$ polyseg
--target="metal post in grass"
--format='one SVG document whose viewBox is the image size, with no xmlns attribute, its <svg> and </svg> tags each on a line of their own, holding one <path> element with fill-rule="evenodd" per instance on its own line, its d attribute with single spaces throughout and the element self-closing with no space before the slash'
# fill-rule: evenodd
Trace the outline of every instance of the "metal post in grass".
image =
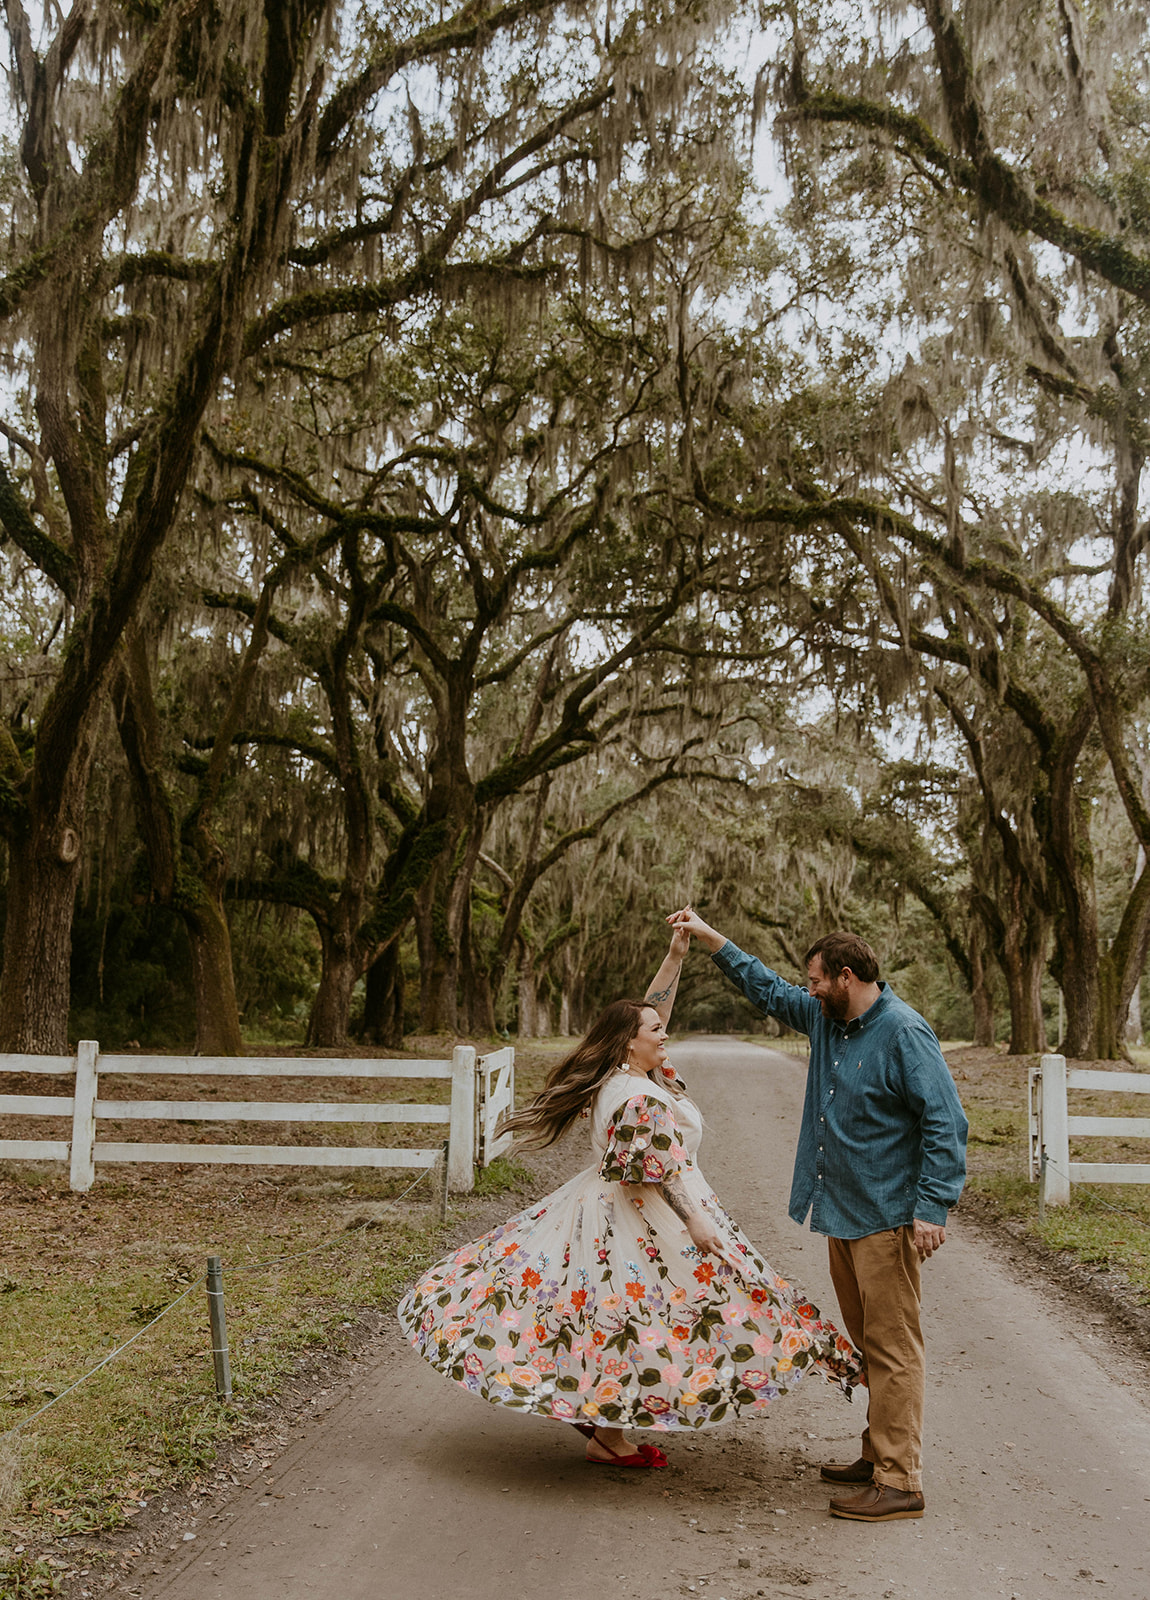
<svg viewBox="0 0 1150 1600">
<path fill-rule="evenodd" d="M 229 1400 L 232 1396 L 232 1385 L 227 1337 L 223 1284 L 222 1261 L 220 1256 L 208 1256 L 207 1261 L 207 1273 L 206 1280 L 216 1392 L 219 1398 Z"/>
<path fill-rule="evenodd" d="M 448 1205 L 448 1159 L 449 1141 L 444 1141 L 432 1167 L 431 1174 L 434 1200 L 440 1222 L 446 1222 Z"/>
</svg>

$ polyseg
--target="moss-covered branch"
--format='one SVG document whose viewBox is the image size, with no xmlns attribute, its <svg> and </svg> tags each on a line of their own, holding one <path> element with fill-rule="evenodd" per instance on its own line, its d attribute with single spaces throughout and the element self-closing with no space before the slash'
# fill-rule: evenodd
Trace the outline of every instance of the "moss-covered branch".
<svg viewBox="0 0 1150 1600">
<path fill-rule="evenodd" d="M 6 534 L 67 597 L 74 597 L 77 578 L 75 561 L 70 553 L 39 528 L 18 488 L 9 475 L 4 463 L 0 460 L 0 522 Z"/>
<path fill-rule="evenodd" d="M 1022 176 L 997 154 L 983 146 L 976 160 L 956 153 L 919 117 L 891 105 L 825 91 L 803 93 L 787 116 L 814 122 L 848 124 L 869 133 L 884 135 L 897 147 L 916 153 L 955 188 L 970 196 L 1020 233 L 1031 233 L 1066 252 L 1107 281 L 1150 305 L 1150 260 L 1128 247 L 1118 236 L 1075 222 L 1035 194 Z"/>
</svg>

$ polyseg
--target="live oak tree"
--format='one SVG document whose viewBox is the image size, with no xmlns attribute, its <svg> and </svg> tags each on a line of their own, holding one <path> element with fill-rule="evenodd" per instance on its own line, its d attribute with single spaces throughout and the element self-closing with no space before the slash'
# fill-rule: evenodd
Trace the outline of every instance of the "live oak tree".
<svg viewBox="0 0 1150 1600">
<path fill-rule="evenodd" d="M 590 258 L 598 202 L 624 163 L 636 110 L 657 133 L 660 110 L 681 99 L 693 48 L 715 19 L 704 10 L 637 8 L 606 17 L 537 0 L 377 16 L 329 0 L 220 7 L 216 0 L 183 0 L 124 11 L 80 3 L 66 16 L 47 10 L 37 24 L 15 0 L 5 10 L 13 63 L 18 157 L 7 175 L 12 218 L 0 282 L 15 418 L 4 427 L 21 465 L 0 475 L 0 522 L 20 567 L 31 565 L 61 618 L 50 688 L 0 735 L 8 873 L 4 960 L 0 983 L 0 1048 L 56 1051 L 65 1047 L 70 923 L 85 839 L 87 784 L 97 723 L 143 605 L 155 560 L 171 536 L 198 460 L 204 425 L 220 434 L 240 403 L 250 418 L 270 375 L 290 373 L 301 330 L 325 329 L 337 341 L 346 317 L 373 317 L 380 326 L 476 282 L 497 283 L 505 298 L 548 279 L 547 241 L 579 233 Z M 188 917 L 191 940 L 207 941 L 200 972 L 225 980 L 220 917 Z M 203 835 L 181 862 L 193 879 L 213 850 Z M 522 205 L 542 185 L 546 199 Z"/>
<path fill-rule="evenodd" d="M 847 303 L 846 281 L 870 295 L 867 313 L 852 313 L 847 344 L 872 351 L 880 383 L 838 481 L 791 482 L 803 506 L 786 514 L 821 516 L 869 573 L 890 626 L 890 660 L 917 658 L 964 742 L 985 800 L 986 840 L 1003 875 L 990 917 L 1009 968 L 1018 1049 L 1044 1043 L 1037 989 L 1050 934 L 1067 1001 L 1067 1050 L 1111 1056 L 1150 940 L 1150 877 L 1138 878 L 1112 943 L 1099 939 L 1090 832 L 1092 800 L 1104 758 L 1138 843 L 1150 822 L 1135 774 L 1134 727 L 1145 694 L 1141 568 L 1150 527 L 1142 514 L 1150 224 L 1143 194 L 1148 122 L 1140 71 L 1147 43 L 1145 14 L 1116 6 L 1084 14 L 1072 5 L 954 9 L 941 0 L 895 12 L 887 29 L 865 11 L 862 38 L 843 35 L 844 19 L 828 8 L 810 7 L 795 31 L 782 125 L 790 142 L 796 227 Z"/>
</svg>

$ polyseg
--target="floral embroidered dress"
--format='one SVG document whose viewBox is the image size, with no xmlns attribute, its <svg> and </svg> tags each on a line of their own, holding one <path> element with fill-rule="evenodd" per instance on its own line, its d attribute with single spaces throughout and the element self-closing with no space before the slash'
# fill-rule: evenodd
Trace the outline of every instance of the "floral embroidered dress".
<svg viewBox="0 0 1150 1600">
<path fill-rule="evenodd" d="M 591 1139 L 596 1162 L 551 1194 L 426 1272 L 398 1306 L 399 1321 L 414 1348 L 445 1376 L 490 1402 L 565 1421 L 665 1430 L 706 1427 L 763 1410 L 814 1370 L 849 1391 L 862 1375 L 850 1343 L 764 1261 L 723 1209 L 693 1160 L 702 1138 L 702 1118 L 689 1097 L 619 1071 L 608 1077 L 591 1110 Z M 700 1253 L 657 1185 L 677 1174 L 695 1205 L 705 1207 L 725 1241 L 722 1256 Z"/>
</svg>

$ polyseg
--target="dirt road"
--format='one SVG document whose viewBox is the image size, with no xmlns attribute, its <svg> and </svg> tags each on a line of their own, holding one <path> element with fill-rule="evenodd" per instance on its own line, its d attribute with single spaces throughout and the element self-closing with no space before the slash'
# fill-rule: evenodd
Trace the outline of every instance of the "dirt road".
<svg viewBox="0 0 1150 1600">
<path fill-rule="evenodd" d="M 1150 1374 L 1131 1366 L 1009 1268 L 959 1218 L 943 1250 L 924 1270 L 929 1371 L 925 1519 L 871 1528 L 828 1518 L 818 1462 L 853 1458 L 862 1412 L 822 1385 L 779 1401 L 762 1423 L 747 1422 L 669 1446 L 671 1469 L 650 1474 L 589 1469 L 571 1429 L 502 1412 L 446 1384 L 396 1341 L 354 1390 L 215 1520 L 205 1521 L 144 1592 L 147 1600 L 372 1600 L 502 1600 L 544 1594 L 551 1600 L 650 1600 L 656 1596 L 805 1596 L 812 1600 L 1051 1600 L 1108 1593 L 1150 1600 Z M 672 1052 L 708 1116 L 701 1165 L 732 1212 L 778 1267 L 833 1311 L 822 1241 L 786 1220 L 785 1205 L 805 1073 L 797 1061 L 753 1046 L 700 1040 Z"/>
</svg>

